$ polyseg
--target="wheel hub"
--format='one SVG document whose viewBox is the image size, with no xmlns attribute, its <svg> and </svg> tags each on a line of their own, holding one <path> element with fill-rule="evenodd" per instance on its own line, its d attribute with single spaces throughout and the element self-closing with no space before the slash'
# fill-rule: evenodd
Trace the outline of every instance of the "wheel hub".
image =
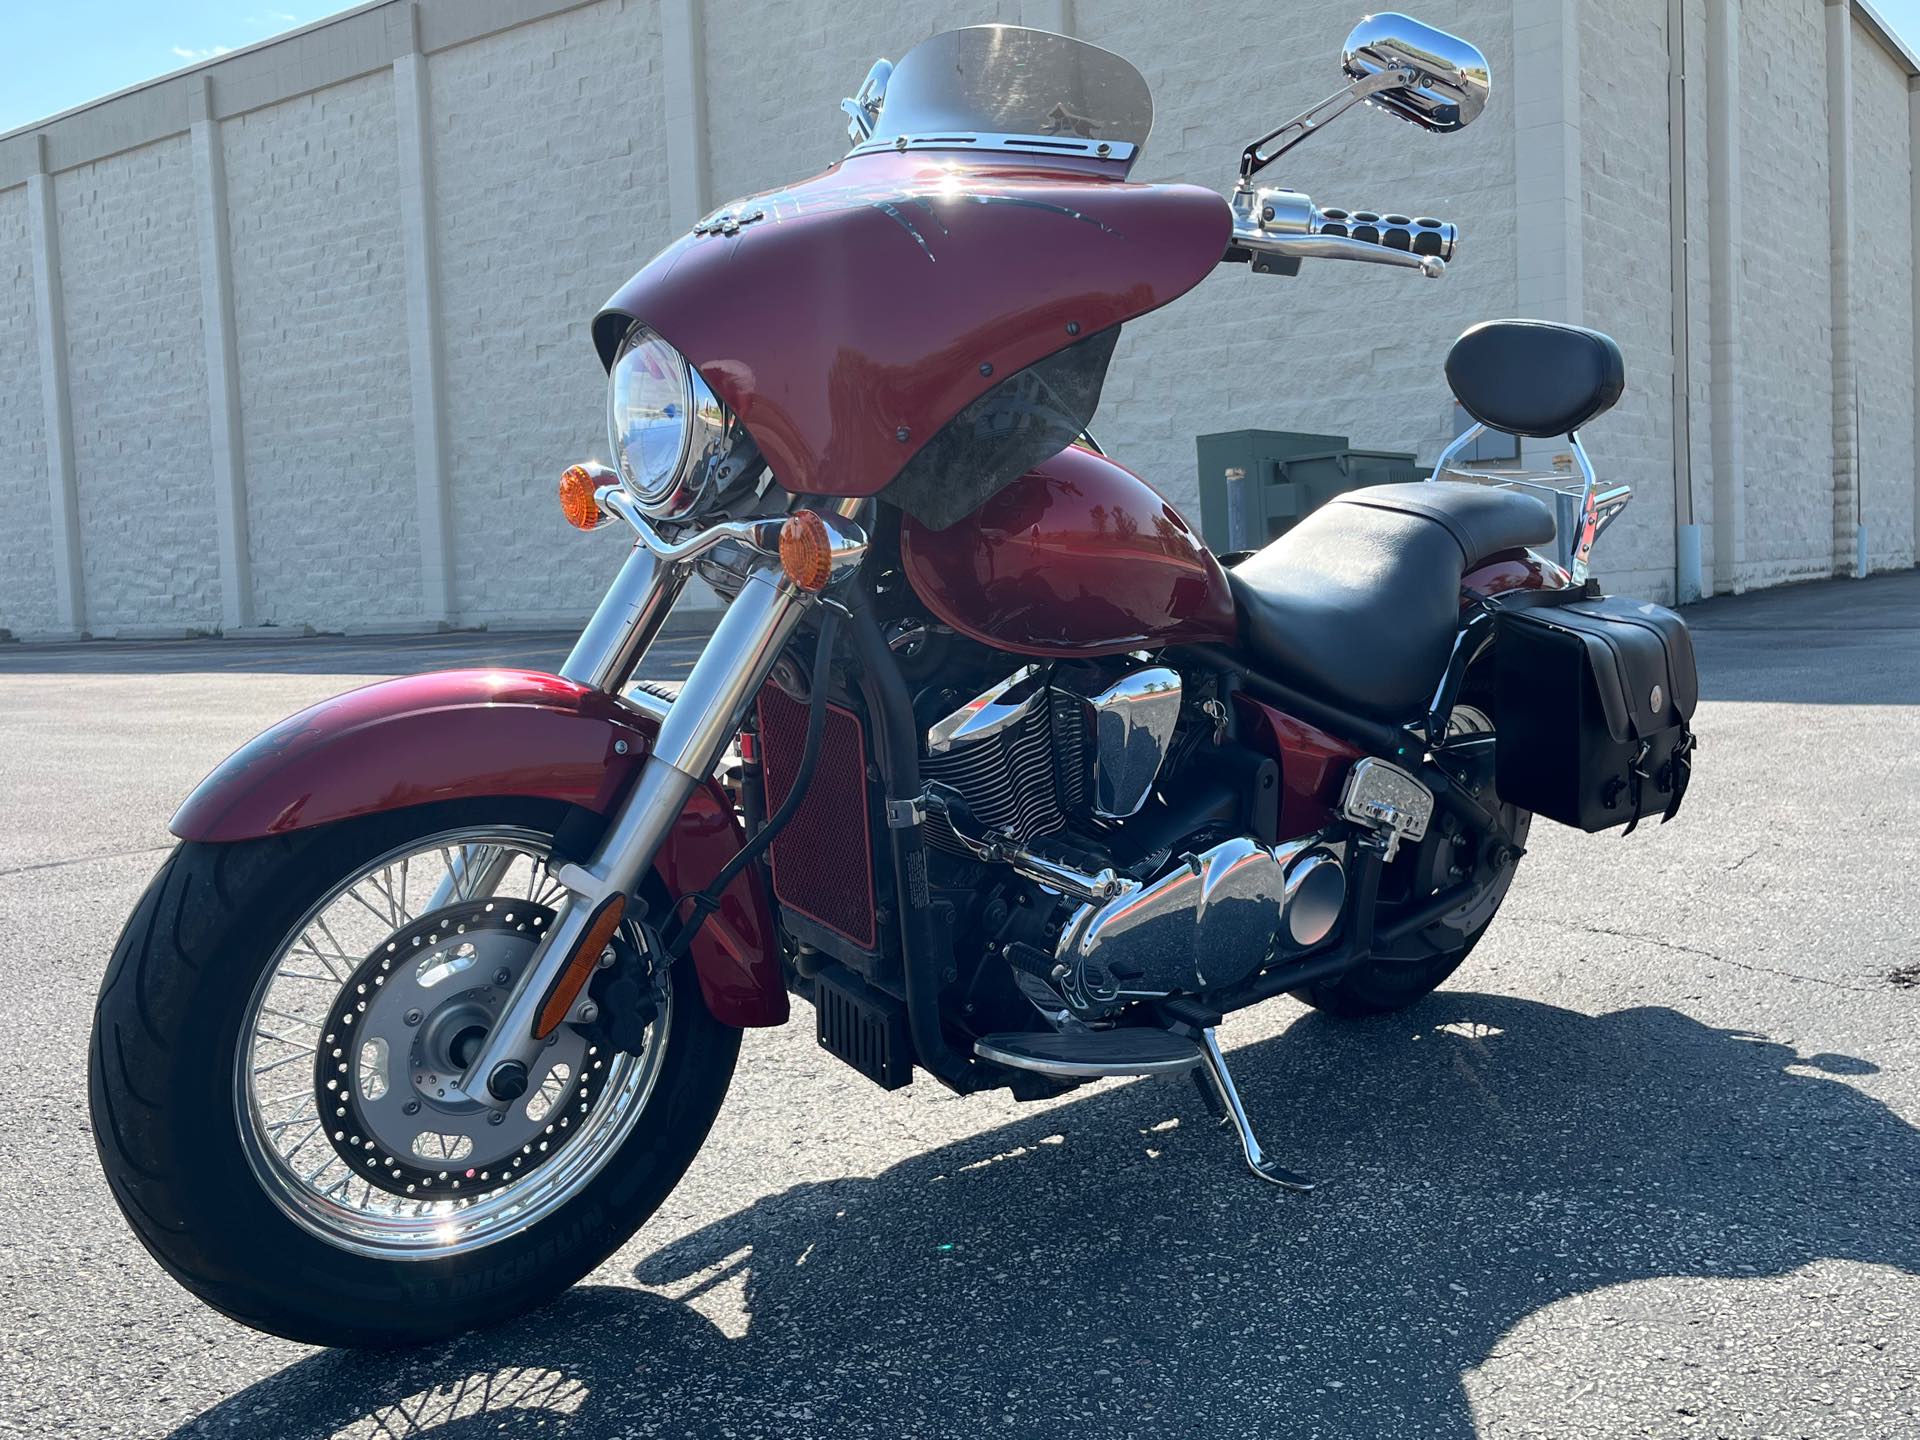
<svg viewBox="0 0 1920 1440">
<path fill-rule="evenodd" d="M 521 900 L 480 900 L 436 910 L 390 935 L 348 978 L 327 1015 L 315 1064 L 316 1097 L 329 1142 L 354 1172 L 381 1189 L 407 1196 L 445 1195 L 493 1189 L 534 1169 L 560 1150 L 571 1128 L 589 1112 L 605 1073 L 605 1056 L 574 1026 L 560 1026 L 532 1064 L 527 1092 L 509 1103 L 475 1101 L 459 1094 L 456 1082 L 481 1046 L 554 916 L 552 909 Z"/>
</svg>

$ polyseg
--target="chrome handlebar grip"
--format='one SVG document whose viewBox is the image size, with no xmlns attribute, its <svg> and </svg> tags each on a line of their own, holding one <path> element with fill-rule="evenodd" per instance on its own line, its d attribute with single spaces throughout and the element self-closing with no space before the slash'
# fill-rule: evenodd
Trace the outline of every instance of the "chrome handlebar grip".
<svg viewBox="0 0 1920 1440">
<path fill-rule="evenodd" d="M 1307 258 L 1337 259 L 1415 269 L 1432 279 L 1441 276 L 1457 242 L 1457 228 L 1448 223 L 1430 219 L 1319 207 L 1303 192 L 1269 187 L 1256 189 L 1243 186 L 1232 194 L 1233 245 L 1256 257 L 1268 256 L 1291 262 Z"/>
</svg>

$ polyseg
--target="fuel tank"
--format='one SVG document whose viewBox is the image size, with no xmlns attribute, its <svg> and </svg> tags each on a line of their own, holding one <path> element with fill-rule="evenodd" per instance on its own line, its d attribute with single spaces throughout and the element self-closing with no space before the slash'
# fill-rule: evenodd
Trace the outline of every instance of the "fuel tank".
<svg viewBox="0 0 1920 1440">
<path fill-rule="evenodd" d="M 899 542 L 903 571 L 930 614 L 962 634 L 999 649 L 1036 657 L 1090 657 L 1178 643 L 1234 643 L 1235 610 L 1224 572 L 1192 526 L 1150 486 L 1118 463 L 1075 445 L 999 491 L 971 516 L 937 531 L 903 513 Z"/>
</svg>

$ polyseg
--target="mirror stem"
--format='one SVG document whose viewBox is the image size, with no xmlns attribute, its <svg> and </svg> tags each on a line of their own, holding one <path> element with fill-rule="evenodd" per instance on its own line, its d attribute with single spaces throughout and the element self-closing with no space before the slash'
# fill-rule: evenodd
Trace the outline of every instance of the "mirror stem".
<svg viewBox="0 0 1920 1440">
<path fill-rule="evenodd" d="M 1253 142 L 1243 152 L 1240 179 L 1242 188 L 1247 188 L 1253 176 L 1289 151 L 1323 126 L 1357 104 L 1381 92 L 1411 86 L 1420 78 L 1412 70 L 1386 69 L 1352 83 Z M 1280 142 L 1269 150 L 1263 149 L 1276 141 Z"/>
</svg>

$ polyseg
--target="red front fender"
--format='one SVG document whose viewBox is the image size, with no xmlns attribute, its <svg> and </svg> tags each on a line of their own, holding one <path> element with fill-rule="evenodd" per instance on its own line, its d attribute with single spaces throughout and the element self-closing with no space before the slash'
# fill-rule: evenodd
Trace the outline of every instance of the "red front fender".
<svg viewBox="0 0 1920 1440">
<path fill-rule="evenodd" d="M 321 702 L 267 730 L 229 757 L 196 788 L 170 822 L 171 831 L 182 840 L 223 843 L 283 834 L 341 820 L 437 801 L 500 796 L 552 799 L 607 815 L 627 793 L 657 730 L 651 718 L 614 698 L 553 675 L 521 670 L 464 670 L 386 680 Z M 731 884 L 691 949 L 704 997 L 716 1019 L 735 1026 L 780 1025 L 789 1014 L 767 898 L 751 867 Z M 731 803 L 711 780 L 697 790 L 655 862 L 668 894 L 677 897 L 703 888 L 744 843 Z"/>
</svg>

